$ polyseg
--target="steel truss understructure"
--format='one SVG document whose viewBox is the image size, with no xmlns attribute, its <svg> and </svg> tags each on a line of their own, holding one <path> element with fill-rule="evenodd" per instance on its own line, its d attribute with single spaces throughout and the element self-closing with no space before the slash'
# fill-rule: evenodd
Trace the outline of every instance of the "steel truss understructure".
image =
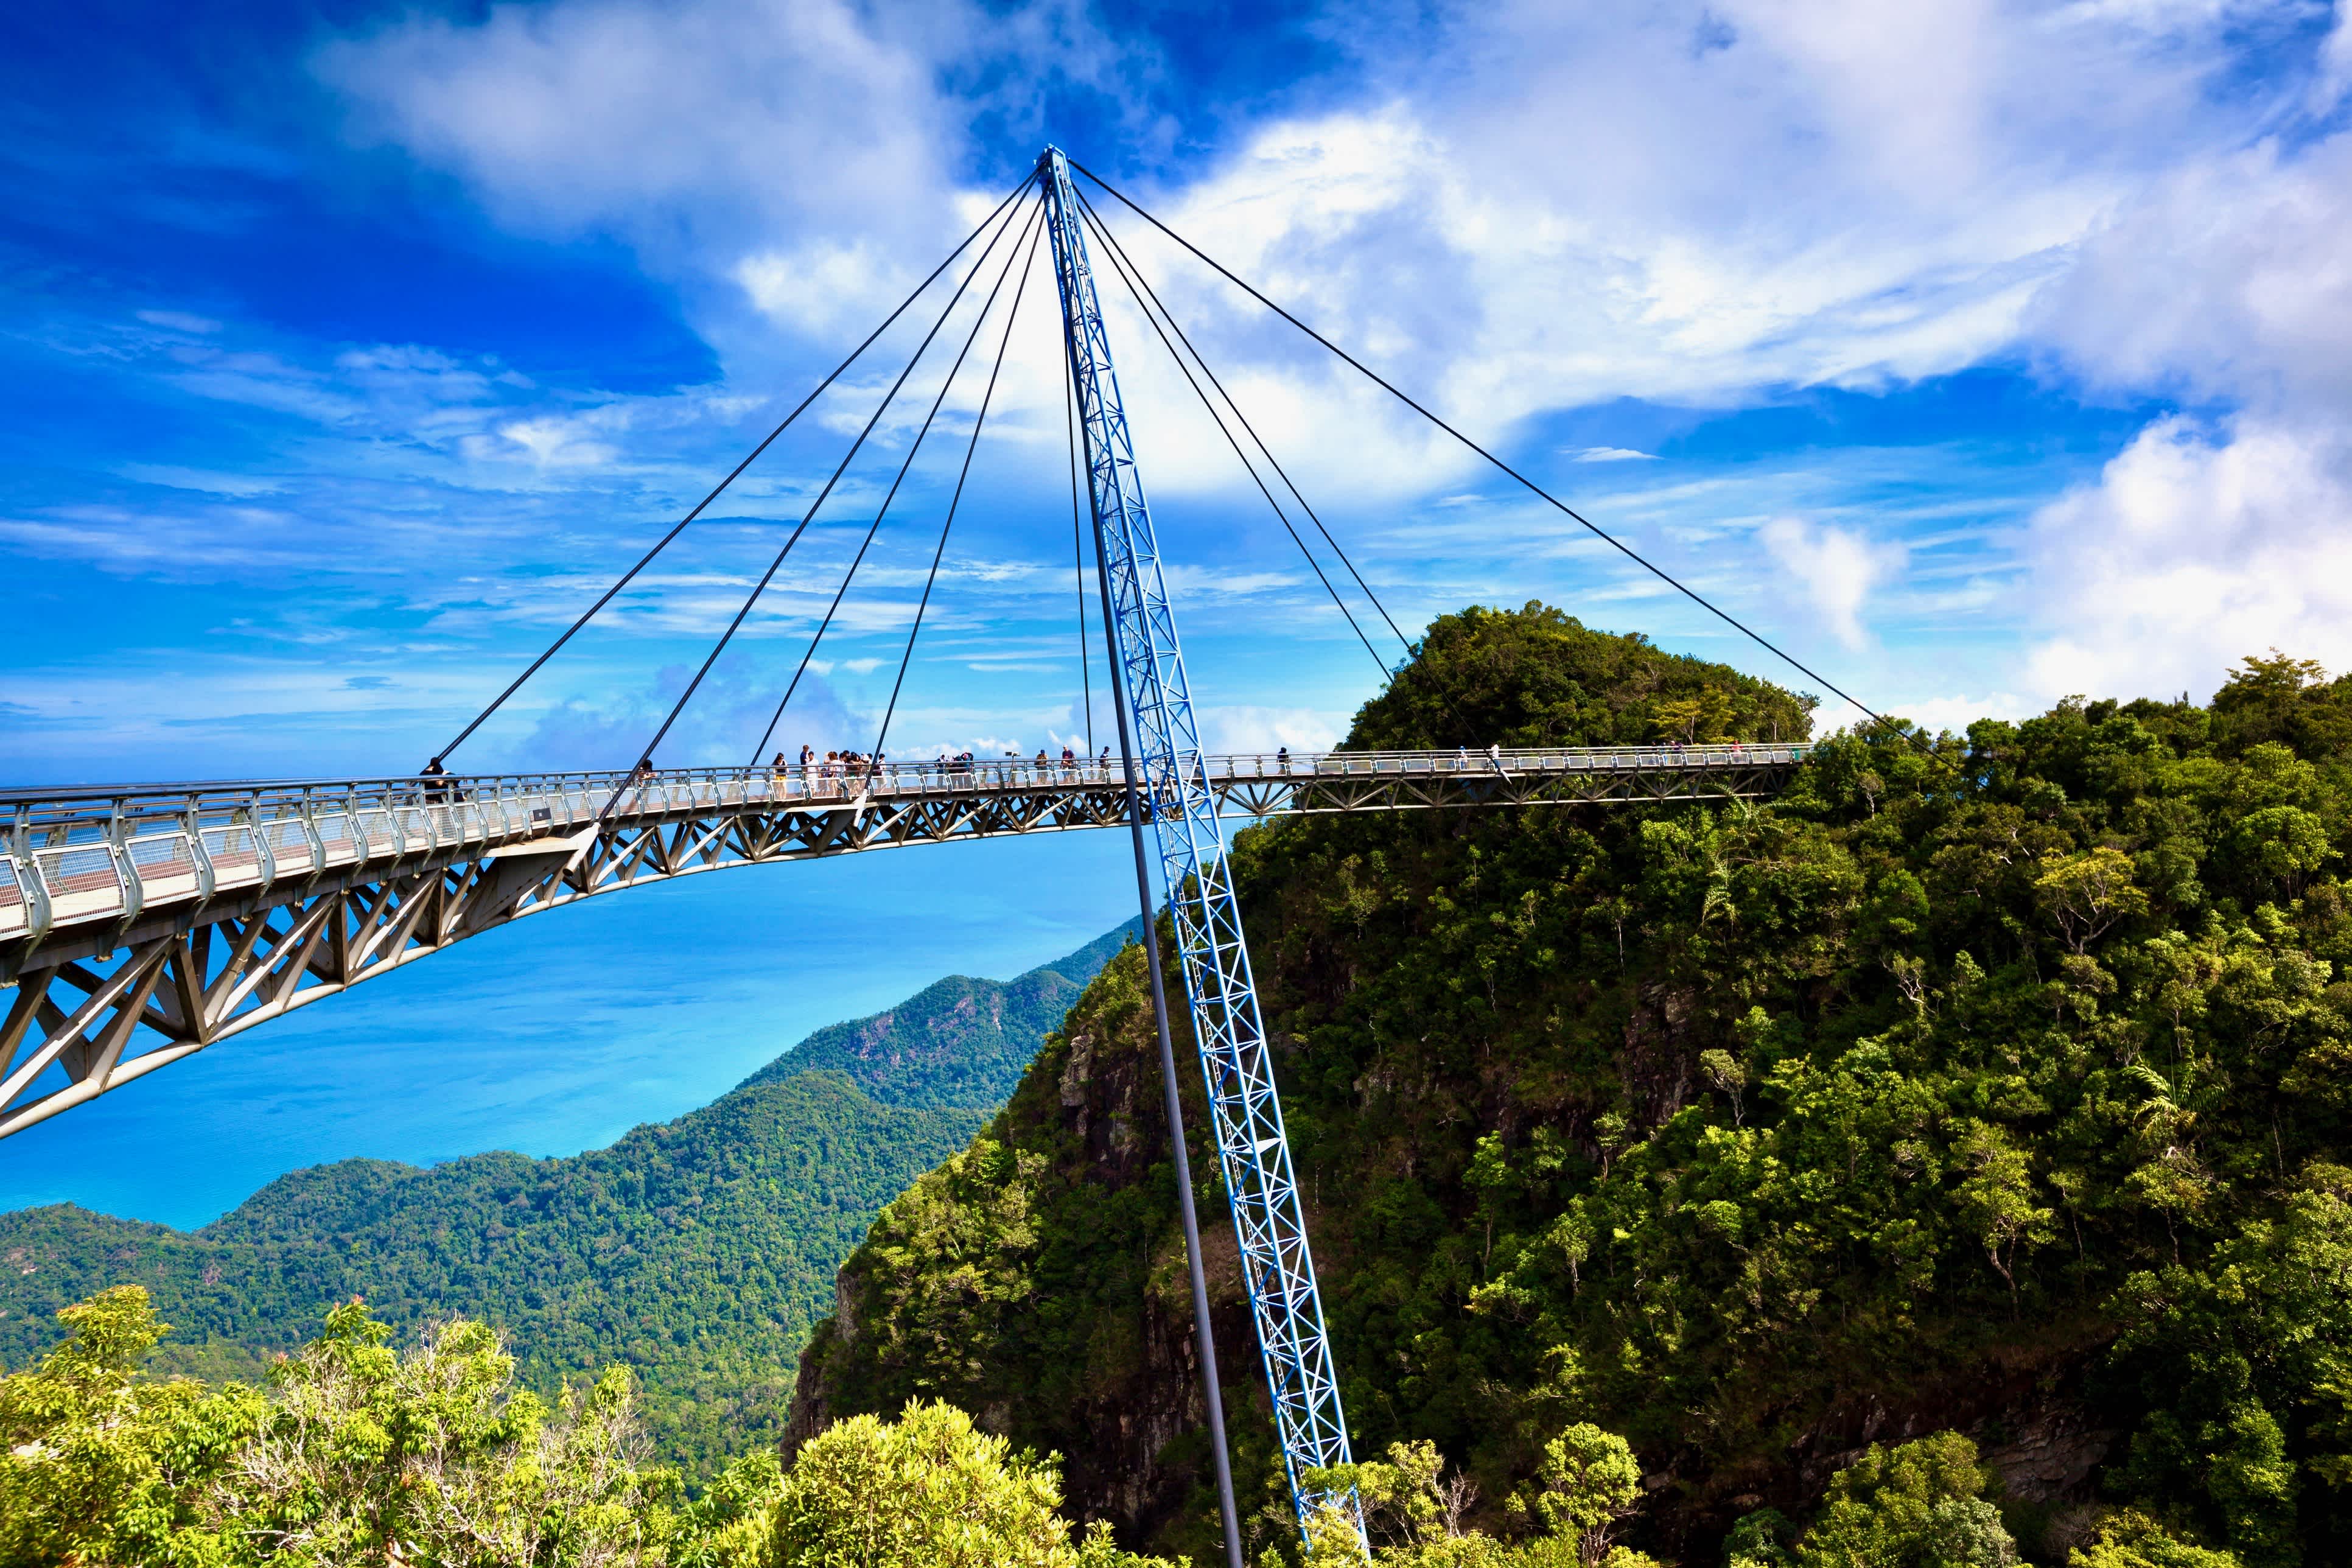
<svg viewBox="0 0 2352 1568">
<path fill-rule="evenodd" d="M 1198 736 L 1186 670 L 1108 341 L 1066 159 L 1052 147 L 1040 161 L 1070 371 L 1083 441 L 1107 623 L 1111 629 L 1131 737 L 1138 808 L 1155 829 L 1165 889 L 1247 1290 L 1290 1490 L 1302 1520 L 1322 1499 L 1304 1479 L 1309 1470 L 1351 1462 L 1349 1446 L 1305 1224 L 1218 813 Z"/>
</svg>

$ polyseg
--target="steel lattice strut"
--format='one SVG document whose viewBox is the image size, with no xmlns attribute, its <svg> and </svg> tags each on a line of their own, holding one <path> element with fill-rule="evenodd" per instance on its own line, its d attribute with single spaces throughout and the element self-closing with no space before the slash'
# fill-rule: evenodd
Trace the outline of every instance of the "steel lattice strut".
<svg viewBox="0 0 2352 1568">
<path fill-rule="evenodd" d="M 1095 525 L 1135 742 L 1142 804 L 1154 827 L 1220 1155 L 1288 1479 L 1303 1517 L 1314 1500 L 1301 1488 L 1304 1470 L 1350 1462 L 1349 1447 L 1296 1184 L 1216 806 L 1204 767 L 1181 651 L 1165 589 L 1156 539 L 1138 473 L 1066 158 L 1049 148 L 1044 158 L 1049 225 L 1087 466 Z"/>
</svg>

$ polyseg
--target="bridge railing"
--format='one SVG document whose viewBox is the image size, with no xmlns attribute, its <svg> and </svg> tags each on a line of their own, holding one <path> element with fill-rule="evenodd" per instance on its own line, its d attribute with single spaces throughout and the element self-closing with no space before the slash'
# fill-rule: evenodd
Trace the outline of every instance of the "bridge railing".
<svg viewBox="0 0 2352 1568">
<path fill-rule="evenodd" d="M 361 864 L 495 848 L 577 834 L 608 815 L 622 819 L 763 807 L 858 808 L 891 800 L 970 794 L 1117 787 L 1124 784 L 1120 764 L 1108 759 L 1011 758 L 887 762 L 873 772 L 821 763 L 752 768 L 392 777 L 373 779 L 94 786 L 0 792 L 0 941 L 97 919 L 128 921 L 158 904 L 215 899 L 291 879 L 310 879 Z M 1614 773 L 1790 766 L 1804 759 L 1806 745 L 1732 745 L 1433 752 L 1278 752 L 1202 756 L 1200 763 L 1212 784 L 1307 783 L 1319 777 Z"/>
</svg>

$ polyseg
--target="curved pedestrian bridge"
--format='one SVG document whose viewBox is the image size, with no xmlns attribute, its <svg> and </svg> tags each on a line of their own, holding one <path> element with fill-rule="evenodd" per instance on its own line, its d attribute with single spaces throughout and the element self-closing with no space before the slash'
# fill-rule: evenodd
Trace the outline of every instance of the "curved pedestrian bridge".
<svg viewBox="0 0 2352 1568">
<path fill-rule="evenodd" d="M 1006 761 L 887 765 L 868 775 L 800 767 L 100 786 L 0 792 L 0 1138 L 204 1047 L 518 917 L 643 884 L 732 867 L 925 844 L 1127 824 L 1126 780 L 1118 763 Z M 1197 760 L 1225 816 L 1255 820 L 1275 815 L 1746 797 L 1774 793 L 1808 754 L 1804 744 L 1213 755 Z M 1139 795 L 1147 819 L 1170 781 L 1144 780 Z"/>
</svg>

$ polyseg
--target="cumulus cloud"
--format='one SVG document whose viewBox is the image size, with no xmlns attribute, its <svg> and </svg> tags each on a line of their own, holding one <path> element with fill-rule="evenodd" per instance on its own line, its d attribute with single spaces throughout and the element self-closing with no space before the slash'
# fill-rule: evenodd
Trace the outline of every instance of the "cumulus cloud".
<svg viewBox="0 0 2352 1568">
<path fill-rule="evenodd" d="M 2118 200 L 2221 128 L 2199 69 L 2220 68 L 2219 19 L 2200 8 L 2032 7 L 1969 3 L 1895 7 L 1737 0 L 1618 10 L 1528 4 L 1459 16 L 1428 53 L 1396 62 L 1390 101 L 1271 126 L 1208 174 L 1160 195 L 1178 226 L 1381 365 L 1494 427 L 1536 409 L 1629 396 L 1718 401 L 1777 383 L 1870 385 L 1958 369 L 2014 342 L 2032 299 Z"/>
<path fill-rule="evenodd" d="M 657 5 L 629 0 L 573 0 L 551 6 L 500 5 L 472 25 L 415 14 L 369 37 L 332 41 L 318 56 L 317 71 L 355 104 L 354 134 L 396 144 L 459 173 L 506 221 L 544 233 L 616 232 L 658 251 L 682 244 L 735 246 L 802 225 L 866 226 L 890 206 L 919 212 L 940 201 L 942 160 L 955 153 L 959 133 L 933 84 L 929 63 L 907 46 L 882 37 L 857 8 L 836 0 L 768 0 Z"/>
<path fill-rule="evenodd" d="M 2045 507 L 2033 521 L 2030 557 L 2039 620 L 2050 629 L 2031 650 L 2032 685 L 2042 693 L 2205 697 L 2240 658 L 2274 646 L 2342 671 L 2352 667 L 2352 445 L 2339 432 L 2313 433 L 2248 416 L 2210 426 L 2173 416 L 2146 429 L 2090 484 Z"/>
<path fill-rule="evenodd" d="M 1286 747 L 1296 752 L 1327 750 L 1345 735 L 1349 721 L 1348 714 L 1306 708 L 1241 705 L 1202 707 L 1197 710 L 1202 745 L 1212 754 L 1269 754 Z"/>
<path fill-rule="evenodd" d="M 1873 541 L 1855 531 L 1786 517 L 1773 520 L 1762 529 L 1761 540 L 1774 560 L 1799 582 L 1821 619 L 1847 648 L 1859 648 L 1868 641 L 1862 613 L 1874 590 L 1899 574 L 1907 553 L 1900 545 Z"/>
<path fill-rule="evenodd" d="M 2038 337 L 2062 363 L 2103 387 L 2167 392 L 2223 409 L 2207 419 L 2168 415 L 2150 425 L 2089 484 L 2042 509 L 2033 521 L 2029 563 L 2043 631 L 2031 650 L 2031 681 L 2039 692 L 2209 693 L 2239 658 L 2275 646 L 2340 669 L 2352 667 L 2352 447 L 2344 434 L 2352 408 L 2352 132 L 2294 142 L 2279 138 L 2186 162 L 2118 210 L 2082 246 L 2076 266 L 2048 290 L 2034 318 Z M 2322 51 L 2322 89 L 2339 68 L 2346 34 L 2341 20 Z"/>
<path fill-rule="evenodd" d="M 2339 133 L 2298 148 L 2273 140 L 2173 169 L 2084 239 L 2074 266 L 2043 294 L 2032 321 L 2035 335 L 2069 364 L 2106 387 L 2173 390 L 2195 398 L 2220 398 L 2273 411 L 2319 405 L 2352 408 L 2352 133 Z"/>
</svg>

